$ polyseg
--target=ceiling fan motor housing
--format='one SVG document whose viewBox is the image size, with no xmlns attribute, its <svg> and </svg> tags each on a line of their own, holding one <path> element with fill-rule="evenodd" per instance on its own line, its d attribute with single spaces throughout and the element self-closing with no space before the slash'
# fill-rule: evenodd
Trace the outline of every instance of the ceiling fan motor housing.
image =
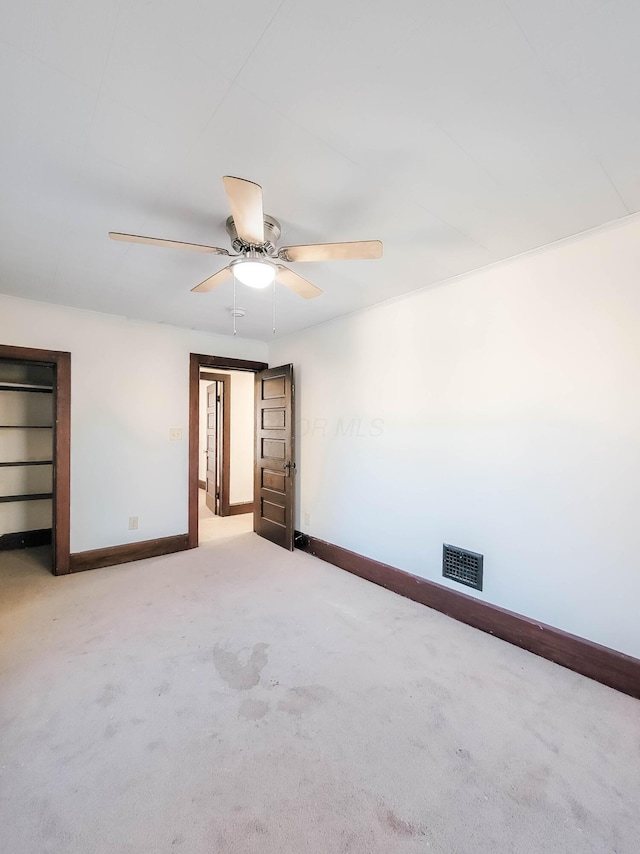
<svg viewBox="0 0 640 854">
<path fill-rule="evenodd" d="M 279 222 L 274 217 L 264 214 L 264 231 L 265 239 L 264 243 L 256 247 L 268 255 L 274 255 L 276 246 L 281 234 L 281 227 Z M 238 236 L 234 221 L 233 216 L 229 216 L 226 221 L 226 230 L 229 236 L 234 250 L 240 253 L 248 251 L 252 246 L 243 240 Z"/>
</svg>

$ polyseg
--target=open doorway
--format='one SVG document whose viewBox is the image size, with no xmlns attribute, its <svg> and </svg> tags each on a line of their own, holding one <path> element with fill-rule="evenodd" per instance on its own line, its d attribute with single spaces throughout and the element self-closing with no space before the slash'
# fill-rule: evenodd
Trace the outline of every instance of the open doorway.
<svg viewBox="0 0 640 854">
<path fill-rule="evenodd" d="M 294 523 L 296 462 L 295 457 L 295 389 L 292 364 L 269 369 L 265 363 L 190 354 L 189 406 L 189 517 L 188 548 L 195 548 L 199 545 L 198 527 L 200 506 L 207 506 L 208 473 L 213 472 L 214 491 L 207 508 L 214 518 L 219 507 L 224 507 L 224 501 L 217 491 L 225 480 L 215 472 L 221 455 L 209 438 L 200 443 L 200 374 L 210 367 L 228 374 L 240 371 L 251 373 L 254 395 L 253 417 L 254 453 L 243 453 L 245 465 L 253 464 L 253 525 L 252 530 L 260 536 L 288 550 L 293 550 L 295 537 Z M 213 377 L 214 383 L 208 386 L 203 394 L 207 401 L 207 429 L 214 430 L 224 419 L 224 405 L 218 410 L 220 379 Z M 207 477 L 199 477 L 202 445 L 208 453 L 213 454 L 213 467 L 207 459 Z M 239 513 L 243 515 L 247 501 L 235 502 Z"/>
<path fill-rule="evenodd" d="M 189 489 L 189 548 L 195 548 L 201 542 L 224 538 L 253 529 L 254 403 L 254 374 L 267 368 L 266 363 L 191 353 L 190 362 Z"/>
<path fill-rule="evenodd" d="M 253 530 L 253 451 L 254 429 L 254 387 L 253 374 L 245 371 L 201 370 L 199 376 L 199 487 L 198 522 L 200 543 L 248 532 Z"/>
</svg>

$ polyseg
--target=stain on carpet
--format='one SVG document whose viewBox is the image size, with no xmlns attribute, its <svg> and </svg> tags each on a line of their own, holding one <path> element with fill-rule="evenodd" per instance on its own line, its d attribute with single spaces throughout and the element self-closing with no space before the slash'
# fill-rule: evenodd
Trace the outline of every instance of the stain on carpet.
<svg viewBox="0 0 640 854">
<path fill-rule="evenodd" d="M 591 817 L 589 811 L 579 802 L 574 797 L 568 796 L 568 802 L 575 820 L 578 827 L 584 827 L 590 823 Z"/>
<path fill-rule="evenodd" d="M 424 835 L 424 830 L 398 817 L 393 810 L 389 809 L 383 815 L 382 820 L 383 824 L 398 836 L 407 838 Z"/>
<path fill-rule="evenodd" d="M 241 664 L 238 654 L 228 651 L 217 645 L 213 647 L 213 657 L 216 668 L 221 678 L 232 688 L 238 690 L 247 690 L 255 686 L 259 683 L 262 671 L 268 661 L 267 651 L 268 643 L 258 643 L 253 646 L 251 654 L 245 664 Z"/>
<path fill-rule="evenodd" d="M 509 794 L 520 806 L 531 807 L 544 803 L 546 798 L 548 785 L 551 774 L 551 769 L 546 765 L 534 765 L 519 776 L 519 777 L 509 788 Z"/>
<path fill-rule="evenodd" d="M 250 720 L 255 721 L 262 719 L 267 713 L 269 709 L 268 703 L 260 700 L 246 699 L 242 702 L 237 716 Z"/>
<path fill-rule="evenodd" d="M 333 695 L 329 689 L 321 685 L 310 685 L 306 686 L 298 686 L 290 689 L 286 699 L 279 702 L 278 709 L 296 717 L 300 717 L 329 700 Z"/>
<path fill-rule="evenodd" d="M 257 834 L 262 835 L 268 833 L 268 829 L 266 825 L 261 821 L 257 819 L 253 819 L 247 823 L 246 828 L 246 832 L 249 834 Z"/>
<path fill-rule="evenodd" d="M 74 835 L 66 822 L 54 809 L 47 798 L 33 798 L 30 805 L 32 813 L 40 829 L 45 844 L 42 849 L 48 851 L 63 850 L 69 846 Z"/>
<path fill-rule="evenodd" d="M 96 698 L 95 703 L 105 708 L 112 704 L 121 696 L 125 693 L 124 689 L 121 685 L 117 685 L 112 683 L 107 683 L 104 687 L 102 694 Z"/>
<path fill-rule="evenodd" d="M 113 738 L 119 731 L 120 727 L 117 723 L 110 722 L 105 729 L 104 734 L 104 738 L 107 739 Z"/>
<path fill-rule="evenodd" d="M 549 750 L 553 753 L 557 755 L 559 754 L 559 745 L 547 738 L 533 726 L 529 722 L 525 722 L 524 727 Z"/>
</svg>

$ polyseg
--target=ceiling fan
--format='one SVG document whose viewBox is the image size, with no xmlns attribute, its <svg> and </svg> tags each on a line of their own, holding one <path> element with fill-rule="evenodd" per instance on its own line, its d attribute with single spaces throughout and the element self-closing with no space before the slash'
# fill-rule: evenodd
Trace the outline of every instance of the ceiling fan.
<svg viewBox="0 0 640 854">
<path fill-rule="evenodd" d="M 321 290 L 289 268 L 278 262 L 303 262 L 339 260 L 375 259 L 382 257 L 382 243 L 378 240 L 288 246 L 276 248 L 281 232 L 279 221 L 263 212 L 262 186 L 248 180 L 225 175 L 223 182 L 232 213 L 225 222 L 235 255 L 219 247 L 113 232 L 108 233 L 113 240 L 162 246 L 226 256 L 233 258 L 229 265 L 194 287 L 191 291 L 199 293 L 208 292 L 234 277 L 243 284 L 255 288 L 263 288 L 277 281 L 305 299 L 312 299 L 322 294 Z"/>
</svg>

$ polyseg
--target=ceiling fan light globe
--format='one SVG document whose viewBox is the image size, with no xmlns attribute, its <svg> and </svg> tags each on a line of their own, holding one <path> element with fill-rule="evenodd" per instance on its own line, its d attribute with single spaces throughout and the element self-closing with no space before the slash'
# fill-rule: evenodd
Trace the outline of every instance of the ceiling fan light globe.
<svg viewBox="0 0 640 854">
<path fill-rule="evenodd" d="M 246 286 L 258 289 L 266 288 L 274 282 L 276 273 L 276 269 L 274 265 L 267 261 L 249 260 L 242 260 L 233 265 L 234 274 L 237 280 Z"/>
</svg>

